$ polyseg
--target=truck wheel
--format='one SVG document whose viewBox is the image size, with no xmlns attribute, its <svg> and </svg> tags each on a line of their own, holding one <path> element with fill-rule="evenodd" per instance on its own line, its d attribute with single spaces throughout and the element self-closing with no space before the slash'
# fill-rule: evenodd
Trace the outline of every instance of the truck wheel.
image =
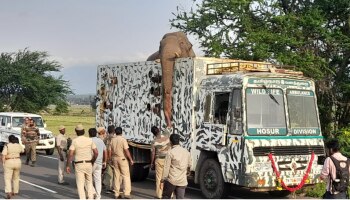
<svg viewBox="0 0 350 200">
<path fill-rule="evenodd" d="M 46 150 L 46 155 L 53 155 L 54 151 L 54 148 L 50 149 L 46 149 L 45 152 Z"/>
<path fill-rule="evenodd" d="M 285 197 L 289 195 L 290 194 L 292 193 L 287 190 L 283 190 L 279 191 L 277 190 L 275 191 L 268 191 L 269 194 L 274 197 Z"/>
<path fill-rule="evenodd" d="M 149 167 L 146 167 L 145 169 L 146 164 L 141 164 L 137 163 L 132 166 L 130 166 L 130 171 L 131 181 L 135 182 L 136 181 L 143 181 L 148 177 L 149 171 Z"/>
<path fill-rule="evenodd" d="M 219 163 L 216 160 L 212 159 L 208 159 L 203 162 L 199 172 L 199 182 L 201 191 L 204 197 L 208 199 L 218 199 L 226 197 L 228 191 L 229 185 L 225 183 L 223 177 Z"/>
</svg>

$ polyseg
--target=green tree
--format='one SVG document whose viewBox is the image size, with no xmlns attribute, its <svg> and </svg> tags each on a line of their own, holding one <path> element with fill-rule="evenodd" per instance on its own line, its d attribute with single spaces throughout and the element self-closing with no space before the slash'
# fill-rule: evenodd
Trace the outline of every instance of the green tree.
<svg viewBox="0 0 350 200">
<path fill-rule="evenodd" d="M 14 53 L 1 53 L 0 58 L 0 69 L 1 73 L 0 78 L 0 110 L 30 112 L 37 112 L 45 108 L 49 105 L 65 101 L 67 94 L 71 93 L 68 82 L 62 79 L 62 76 L 56 78 L 51 74 L 54 72 L 58 72 L 62 66 L 57 62 L 48 60 L 48 56 L 47 52 L 33 51 L 29 51 L 27 48 Z"/>
<path fill-rule="evenodd" d="M 198 37 L 201 46 L 207 56 L 235 58 L 248 60 L 267 61 L 279 64 L 296 66 L 298 70 L 303 71 L 305 75 L 314 78 L 317 82 L 317 88 L 322 128 L 329 135 L 332 121 L 340 128 L 345 127 L 350 121 L 350 32 L 350 0 L 317 0 L 313 1 L 275 0 L 202 0 L 196 4 L 196 8 L 188 12 L 179 9 L 171 21 L 172 26 Z"/>
<path fill-rule="evenodd" d="M 68 105 L 67 101 L 60 101 L 56 103 L 55 112 L 53 113 L 57 114 L 61 114 L 68 113 L 69 111 L 68 106 L 69 108 L 69 103 Z"/>
</svg>

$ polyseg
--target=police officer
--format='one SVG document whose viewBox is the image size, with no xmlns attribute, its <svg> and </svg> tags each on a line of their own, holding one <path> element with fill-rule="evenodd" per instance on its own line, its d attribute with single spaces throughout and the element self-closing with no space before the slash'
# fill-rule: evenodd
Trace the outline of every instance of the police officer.
<svg viewBox="0 0 350 200">
<path fill-rule="evenodd" d="M 73 140 L 71 145 L 69 149 L 69 154 L 66 165 L 66 171 L 68 174 L 71 172 L 70 168 L 70 164 L 73 159 L 73 156 L 76 156 L 74 161 L 75 165 L 75 169 L 76 181 L 79 197 L 81 199 L 86 199 L 84 187 L 86 184 L 87 186 L 88 199 L 93 199 L 94 188 L 92 182 L 92 167 L 98 155 L 98 152 L 96 146 L 92 140 L 92 139 L 84 136 L 85 131 L 82 125 L 78 124 L 75 129 L 75 131 L 78 137 Z"/>
<path fill-rule="evenodd" d="M 113 163 L 114 169 L 114 182 L 115 198 L 119 198 L 120 192 L 120 177 L 121 175 L 124 183 L 124 198 L 130 198 L 131 188 L 131 183 L 129 167 L 128 159 L 130 163 L 130 165 L 133 165 L 133 160 L 130 154 L 128 144 L 126 140 L 122 135 L 122 129 L 121 127 L 117 127 L 115 131 L 116 135 L 116 137 L 112 138 L 111 142 L 108 148 L 108 154 L 109 154 L 108 158 L 111 158 Z"/>
<path fill-rule="evenodd" d="M 36 162 L 36 147 L 39 141 L 40 134 L 39 130 L 35 125 L 35 123 L 33 119 L 29 118 L 29 125 L 24 127 L 23 130 L 24 137 L 23 142 L 25 145 L 26 154 L 27 158 L 26 161 L 26 165 L 29 165 L 29 161 L 31 161 L 31 166 L 34 167 Z"/>
<path fill-rule="evenodd" d="M 103 183 L 105 187 L 105 191 L 108 195 L 109 194 L 113 191 L 113 182 L 114 174 L 113 163 L 109 162 L 103 174 Z M 112 138 L 116 137 L 115 130 L 115 126 L 113 125 L 111 125 L 107 127 L 108 135 L 106 136 L 104 141 L 106 145 L 106 146 L 107 151 L 109 147 L 111 142 Z M 110 159 L 110 157 L 107 158 Z"/>
<path fill-rule="evenodd" d="M 152 170 L 155 164 L 156 178 L 156 197 L 160 199 L 161 197 L 162 199 L 162 191 L 160 188 L 160 181 L 162 177 L 162 173 L 163 173 L 165 159 L 169 149 L 170 149 L 170 141 L 168 137 L 161 134 L 159 128 L 155 126 L 151 127 L 151 132 L 154 134 L 155 138 L 151 146 L 151 166 Z"/>
<path fill-rule="evenodd" d="M 19 190 L 19 182 L 21 165 L 20 154 L 21 153 L 25 152 L 24 151 L 23 147 L 19 144 L 19 142 L 18 138 L 13 135 L 10 135 L 8 139 L 9 143 L 8 144 L 4 146 L 2 153 L 2 159 L 4 170 L 5 187 L 6 199 L 10 199 L 14 195 L 18 194 Z M 12 188 L 13 185 L 13 190 Z"/>
<path fill-rule="evenodd" d="M 170 140 L 172 148 L 169 151 L 166 157 L 164 167 L 160 188 L 164 189 L 163 190 L 162 199 L 170 199 L 174 191 L 176 195 L 176 199 L 184 199 L 185 191 L 188 183 L 187 180 L 187 173 L 191 167 L 192 163 L 190 154 L 187 149 L 184 148 L 179 145 L 180 140 L 180 136 L 176 134 L 172 134 L 170 137 Z M 164 188 L 163 186 L 164 183 Z"/>
<path fill-rule="evenodd" d="M 65 163 L 67 156 L 67 139 L 65 135 L 65 128 L 62 124 L 59 128 L 59 132 L 60 132 L 56 137 L 56 147 L 58 154 L 59 158 L 58 159 L 58 184 L 65 185 L 69 185 L 69 183 L 65 182 L 64 179 L 64 169 Z"/>
</svg>

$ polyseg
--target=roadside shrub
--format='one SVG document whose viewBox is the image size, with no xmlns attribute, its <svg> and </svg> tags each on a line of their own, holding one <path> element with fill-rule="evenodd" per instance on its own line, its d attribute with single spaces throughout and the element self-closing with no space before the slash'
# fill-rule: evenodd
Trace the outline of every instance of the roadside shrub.
<svg viewBox="0 0 350 200">
<path fill-rule="evenodd" d="M 318 198 L 322 198 L 322 197 L 326 191 L 326 183 L 324 182 L 320 183 L 315 184 L 317 185 L 306 187 L 302 189 L 304 194 L 306 195 L 304 196 Z"/>
</svg>

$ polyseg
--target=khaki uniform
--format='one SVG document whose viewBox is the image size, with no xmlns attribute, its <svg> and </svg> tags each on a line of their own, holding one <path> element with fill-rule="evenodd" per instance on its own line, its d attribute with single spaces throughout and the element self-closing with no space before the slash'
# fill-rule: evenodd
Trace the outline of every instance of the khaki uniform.
<svg viewBox="0 0 350 200">
<path fill-rule="evenodd" d="M 39 141 L 40 135 L 39 130 L 37 127 L 33 127 L 27 126 L 23 128 L 25 147 L 26 151 L 27 161 L 29 160 L 33 162 L 36 162 L 36 147 Z"/>
<path fill-rule="evenodd" d="M 185 190 L 188 183 L 187 180 L 187 169 L 191 167 L 192 163 L 190 153 L 185 149 L 178 145 L 174 145 L 167 155 L 165 161 L 163 174 L 162 179 L 167 181 L 164 184 L 163 193 L 162 198 L 170 198 L 172 193 L 175 191 L 176 197 L 177 199 L 184 198 Z"/>
<path fill-rule="evenodd" d="M 130 196 L 131 190 L 131 184 L 129 164 L 128 160 L 124 154 L 124 150 L 129 148 L 128 144 L 125 138 L 124 138 L 120 135 L 119 135 L 114 138 L 113 137 L 109 146 L 109 151 L 113 152 L 112 153 L 112 158 L 114 169 L 114 183 L 115 197 L 118 197 L 120 193 L 120 176 L 121 176 L 124 182 L 124 195 L 126 196 Z"/>
<path fill-rule="evenodd" d="M 21 153 L 25 152 L 24 151 L 23 147 L 19 144 L 15 143 L 10 143 L 3 147 L 2 155 L 5 156 L 4 171 L 5 189 L 5 193 L 10 193 L 12 192 L 16 194 L 19 192 L 19 182 L 21 165 L 20 154 Z M 13 183 L 13 191 L 12 188 L 12 181 Z"/>
<path fill-rule="evenodd" d="M 77 138 L 73 139 L 72 143 L 69 149 L 70 150 L 74 151 L 75 159 L 75 169 L 76 181 L 79 197 L 81 199 L 86 199 L 85 191 L 84 188 L 85 184 L 88 186 L 87 191 L 88 197 L 89 199 L 93 199 L 94 187 L 93 189 L 92 178 L 92 162 L 91 164 L 92 156 L 92 150 L 97 148 L 96 147 L 91 138 L 88 138 L 84 136 L 78 136 Z M 83 162 L 81 163 L 76 163 L 78 162 Z"/>
<path fill-rule="evenodd" d="M 59 154 L 58 156 L 58 181 L 59 183 L 63 183 L 64 181 L 64 172 L 65 162 L 67 158 L 67 153 L 66 155 L 67 149 L 67 139 L 64 135 L 60 133 L 60 134 L 56 136 L 56 146 L 61 149 L 63 157 L 64 160 L 62 161 L 61 162 Z"/>
<path fill-rule="evenodd" d="M 169 138 L 163 135 L 158 136 L 160 137 L 155 138 L 155 139 L 152 144 L 151 151 L 154 152 L 155 152 L 155 162 L 156 182 L 156 194 L 157 198 L 161 198 L 162 196 L 162 191 L 160 188 L 160 181 L 162 177 L 164 166 L 165 159 L 169 149 L 170 149 L 170 142 Z"/>
<path fill-rule="evenodd" d="M 108 164 L 104 172 L 103 177 L 103 181 L 102 181 L 105 186 L 107 190 L 112 190 L 114 186 L 113 182 L 114 174 L 114 167 L 112 165 Z M 105 136 L 103 140 L 106 145 L 106 149 L 108 150 L 112 139 L 116 137 L 116 135 L 114 134 L 110 134 L 106 136 Z"/>
</svg>

